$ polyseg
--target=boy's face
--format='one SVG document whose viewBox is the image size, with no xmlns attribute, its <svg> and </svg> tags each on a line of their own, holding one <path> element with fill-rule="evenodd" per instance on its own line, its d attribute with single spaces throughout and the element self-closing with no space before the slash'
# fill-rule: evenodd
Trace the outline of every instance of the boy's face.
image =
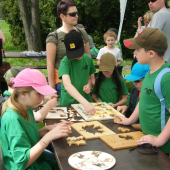
<svg viewBox="0 0 170 170">
<path fill-rule="evenodd" d="M 140 91 L 141 90 L 142 82 L 144 81 L 137 82 L 139 81 L 134 81 L 133 84 L 133 86 L 134 84 L 136 88 Z"/>
<path fill-rule="evenodd" d="M 108 47 L 113 47 L 115 43 L 115 38 L 113 37 L 109 37 L 111 36 L 107 37 L 105 41 Z"/>
<path fill-rule="evenodd" d="M 134 51 L 134 55 L 135 54 L 139 64 L 148 64 L 149 55 L 149 51 L 146 52 L 144 49 L 145 48 L 139 48 L 141 49 L 137 49 Z"/>
</svg>

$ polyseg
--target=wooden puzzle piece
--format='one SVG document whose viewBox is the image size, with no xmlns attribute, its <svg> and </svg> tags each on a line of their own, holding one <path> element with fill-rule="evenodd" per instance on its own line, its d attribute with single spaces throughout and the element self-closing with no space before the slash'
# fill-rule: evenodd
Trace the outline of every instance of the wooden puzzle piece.
<svg viewBox="0 0 170 170">
<path fill-rule="evenodd" d="M 70 146 L 74 144 L 78 146 L 82 145 L 86 145 L 85 139 L 84 141 L 83 138 L 85 137 L 81 136 L 77 137 L 73 136 L 74 137 L 70 137 L 66 138 L 67 142 L 69 145 Z"/>
<path fill-rule="evenodd" d="M 146 134 L 144 134 L 140 131 L 135 131 L 137 132 L 133 132 L 122 134 L 116 134 L 104 136 L 100 136 L 100 139 L 110 147 L 114 150 L 118 149 L 129 148 L 138 146 L 137 142 L 135 142 L 141 138 L 141 137 L 145 135 Z"/>
<path fill-rule="evenodd" d="M 81 135 L 87 140 L 90 139 L 95 139 L 100 137 L 101 136 L 106 135 L 115 134 L 115 133 L 105 126 L 104 125 L 97 121 L 91 121 L 93 122 L 88 122 L 74 123 L 71 125 L 72 127 L 73 128 Z M 93 129 L 96 129 L 100 127 L 100 130 L 99 131 L 95 133 L 91 133 L 83 129 L 86 127 L 92 127 L 93 125 Z"/>
<path fill-rule="evenodd" d="M 130 132 L 130 129 L 126 128 L 118 127 L 118 131 L 123 132 L 121 133 L 125 133 Z"/>
<path fill-rule="evenodd" d="M 114 120 L 114 123 L 118 123 L 122 121 L 121 120 L 120 118 L 115 116 L 113 120 Z"/>
</svg>

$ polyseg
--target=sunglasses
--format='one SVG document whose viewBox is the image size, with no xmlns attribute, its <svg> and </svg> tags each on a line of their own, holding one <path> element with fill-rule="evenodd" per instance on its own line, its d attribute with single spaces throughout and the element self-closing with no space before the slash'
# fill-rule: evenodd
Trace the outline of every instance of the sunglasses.
<svg viewBox="0 0 170 170">
<path fill-rule="evenodd" d="M 142 81 L 143 81 L 144 78 L 140 79 L 133 82 L 138 83 Z"/>
<path fill-rule="evenodd" d="M 72 17 L 76 17 L 74 16 L 78 15 L 78 12 L 71 12 L 73 13 L 69 13 L 65 14 L 68 15 Z"/>
<path fill-rule="evenodd" d="M 131 149 L 128 151 L 130 152 L 137 148 L 140 148 L 138 147 L 142 148 L 143 151 L 144 151 L 146 152 L 137 151 L 138 152 L 142 154 L 149 155 L 154 154 L 158 154 L 158 148 L 156 146 L 152 146 L 150 143 L 146 143 L 144 144 L 138 145 L 138 146 Z"/>
<path fill-rule="evenodd" d="M 152 2 L 153 3 L 157 1 L 158 0 L 147 0 L 148 3 Z"/>
</svg>

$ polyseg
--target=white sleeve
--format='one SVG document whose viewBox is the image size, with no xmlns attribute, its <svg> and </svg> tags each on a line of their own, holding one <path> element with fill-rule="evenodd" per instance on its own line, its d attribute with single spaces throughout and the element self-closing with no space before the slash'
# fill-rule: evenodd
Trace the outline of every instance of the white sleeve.
<svg viewBox="0 0 170 170">
<path fill-rule="evenodd" d="M 104 52 L 103 48 L 101 48 L 96 58 L 97 59 L 99 59 L 99 61 Z"/>
<path fill-rule="evenodd" d="M 117 60 L 121 60 L 122 56 L 121 58 L 121 52 L 119 48 L 119 50 Z"/>
</svg>

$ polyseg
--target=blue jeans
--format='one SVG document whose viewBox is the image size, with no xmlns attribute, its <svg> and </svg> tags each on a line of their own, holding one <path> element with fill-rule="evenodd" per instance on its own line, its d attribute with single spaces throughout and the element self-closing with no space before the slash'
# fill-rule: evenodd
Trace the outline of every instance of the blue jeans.
<svg viewBox="0 0 170 170">
<path fill-rule="evenodd" d="M 61 97 L 61 83 L 59 83 L 55 85 L 56 90 L 57 92 L 57 96 L 58 94 L 60 99 Z"/>
</svg>

